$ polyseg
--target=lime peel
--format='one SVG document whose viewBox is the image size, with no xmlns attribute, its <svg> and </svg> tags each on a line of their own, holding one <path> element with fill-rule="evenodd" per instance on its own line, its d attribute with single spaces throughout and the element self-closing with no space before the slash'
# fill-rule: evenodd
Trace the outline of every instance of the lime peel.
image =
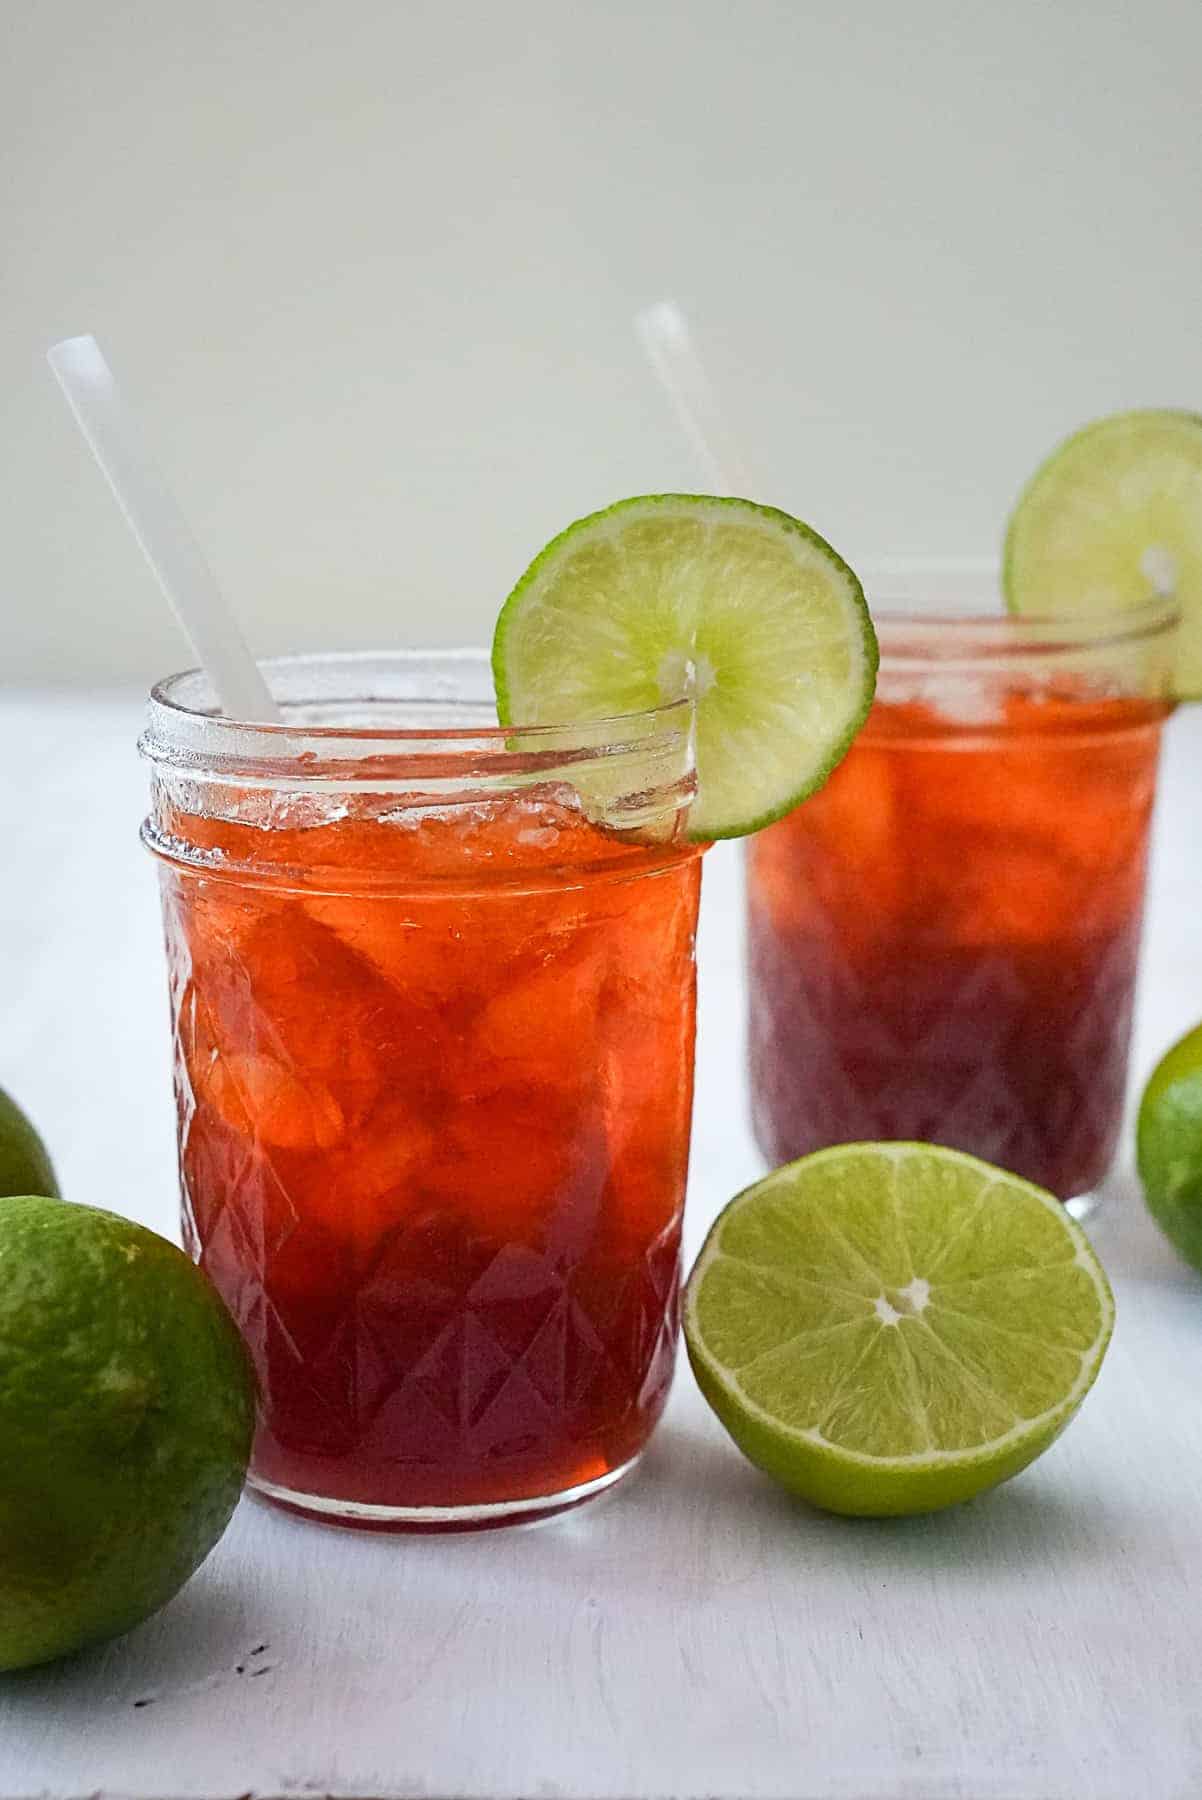
<svg viewBox="0 0 1202 1800">
<path fill-rule="evenodd" d="M 1148 1209 L 1171 1244 L 1192 1267 L 1202 1273 L 1202 1025 L 1198 1025 L 1172 1046 L 1163 1056 L 1146 1083 L 1139 1109 L 1136 1134 L 1137 1165 Z"/>
<path fill-rule="evenodd" d="M 182 1251 L 143 1227 L 107 1212 L 43 1196 L 16 1196 L 0 1201 L 0 1441 L 4 1442 L 8 1470 L 0 1489 L 0 1671 L 42 1663 L 128 1631 L 166 1603 L 198 1567 L 225 1529 L 243 1486 L 254 1424 L 255 1386 L 247 1352 L 216 1290 Z"/>
<path fill-rule="evenodd" d="M 45 1146 L 31 1122 L 7 1093 L 0 1088 L 0 1197 L 30 1194 L 57 1197 L 59 1190 L 53 1166 Z"/>
</svg>

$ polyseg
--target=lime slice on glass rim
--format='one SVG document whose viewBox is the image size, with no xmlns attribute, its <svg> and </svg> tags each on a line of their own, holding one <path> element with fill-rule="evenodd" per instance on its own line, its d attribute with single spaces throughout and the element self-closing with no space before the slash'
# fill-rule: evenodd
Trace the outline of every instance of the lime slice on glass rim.
<svg viewBox="0 0 1202 1800">
<path fill-rule="evenodd" d="M 698 792 L 689 816 L 689 836 L 697 840 L 743 835 L 781 816 L 821 785 L 847 750 L 872 701 L 877 661 L 876 642 L 860 583 L 850 568 L 815 531 L 781 511 L 740 499 L 668 494 L 628 499 L 572 524 L 542 551 L 515 587 L 499 615 L 493 646 L 493 671 L 501 723 L 537 726 L 586 722 L 646 711 L 691 693 L 695 701 Z"/>
<path fill-rule="evenodd" d="M 712 1228 L 686 1286 L 683 1324 L 690 1361 L 706 1399 L 739 1448 L 757 1465 L 815 1506 L 847 1515 L 897 1515 L 935 1510 L 960 1502 L 1015 1474 L 1047 1448 L 1075 1413 L 1097 1374 L 1112 1330 L 1114 1307 L 1106 1277 L 1084 1233 L 1050 1194 L 1013 1175 L 958 1152 L 922 1143 L 837 1145 L 785 1166 L 735 1197 Z"/>
<path fill-rule="evenodd" d="M 1174 596 L 1181 610 L 1174 681 L 1177 698 L 1202 698 L 1202 416 L 1180 410 L 1140 410 L 1110 416 L 1090 424 L 1058 446 L 1028 483 L 1011 516 L 1005 541 L 1003 583 L 1009 610 L 1025 615 L 1094 615 L 1144 605 L 1156 596 Z"/>
</svg>

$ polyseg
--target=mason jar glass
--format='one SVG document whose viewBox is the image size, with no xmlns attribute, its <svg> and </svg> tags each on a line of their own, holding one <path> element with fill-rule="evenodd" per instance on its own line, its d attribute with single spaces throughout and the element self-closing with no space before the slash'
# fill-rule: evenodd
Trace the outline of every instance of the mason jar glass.
<svg viewBox="0 0 1202 1800">
<path fill-rule="evenodd" d="M 227 1302 L 257 1364 L 261 1404 L 250 1482 L 261 1496 L 310 1516 L 381 1529 L 491 1525 L 557 1511 L 605 1489 L 634 1465 L 665 1403 L 676 1351 L 680 1238 L 691 1117 L 699 851 L 682 833 L 694 785 L 689 705 L 571 728 L 500 730 L 482 654 L 284 659 L 264 666 L 284 723 L 246 726 L 220 717 L 203 676 L 179 675 L 155 688 L 141 748 L 152 765 L 153 797 L 143 836 L 159 862 L 169 971 L 185 1241 Z"/>
<path fill-rule="evenodd" d="M 882 652 L 877 694 L 869 719 L 844 762 L 817 795 L 751 841 L 748 852 L 750 1075 L 755 1132 L 773 1166 L 834 1142 L 923 1139 L 974 1153 L 1041 1184 L 1082 1212 L 1111 1163 L 1122 1118 L 1144 896 L 1147 847 L 1177 614 L 1168 600 L 1119 616 L 1028 619 L 948 605 L 957 590 L 946 569 L 898 602 L 870 597 Z"/>
</svg>

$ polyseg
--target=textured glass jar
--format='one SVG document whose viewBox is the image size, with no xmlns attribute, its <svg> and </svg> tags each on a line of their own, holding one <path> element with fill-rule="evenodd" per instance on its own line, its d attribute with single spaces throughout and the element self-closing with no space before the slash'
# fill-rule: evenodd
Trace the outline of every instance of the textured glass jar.
<svg viewBox="0 0 1202 1800">
<path fill-rule="evenodd" d="M 155 689 L 142 749 L 153 765 L 153 806 L 143 835 L 160 862 L 171 992 L 185 1241 L 221 1290 L 256 1360 L 262 1395 L 251 1483 L 263 1496 L 312 1515 L 382 1529 L 490 1525 L 572 1506 L 616 1481 L 635 1461 L 665 1402 L 676 1352 L 679 1246 L 691 1109 L 699 852 L 681 833 L 694 785 L 690 710 L 685 703 L 622 720 L 517 732 L 497 728 L 484 657 L 460 655 L 301 658 L 265 665 L 285 723 L 255 728 L 216 718 L 202 677 L 179 676 Z"/>
<path fill-rule="evenodd" d="M 1144 896 L 1146 853 L 1177 613 L 1166 601 L 1117 618 L 1036 620 L 925 609 L 873 605 L 882 656 L 876 703 L 853 749 L 822 791 L 750 843 L 748 863 L 751 1085 L 757 1141 L 773 1165 L 841 1140 L 917 1139 L 944 1143 L 1002 1164 L 1080 1206 L 1109 1168 L 1121 1121 Z"/>
</svg>

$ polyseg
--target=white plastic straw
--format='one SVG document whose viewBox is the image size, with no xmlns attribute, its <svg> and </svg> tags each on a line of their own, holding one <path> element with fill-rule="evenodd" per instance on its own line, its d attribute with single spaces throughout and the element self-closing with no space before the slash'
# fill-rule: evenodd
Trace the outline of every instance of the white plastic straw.
<svg viewBox="0 0 1202 1800">
<path fill-rule="evenodd" d="M 709 491 L 719 494 L 747 496 L 751 491 L 743 460 L 721 412 L 713 389 L 693 344 L 685 314 L 673 300 L 662 300 L 636 314 L 635 328 L 653 370 L 667 394 Z"/>
<path fill-rule="evenodd" d="M 49 362 L 82 431 L 164 593 L 208 677 L 223 713 L 246 723 L 275 723 L 282 718 L 201 550 L 172 494 L 152 463 L 95 337 L 87 335 L 61 341 L 47 352 Z"/>
</svg>

